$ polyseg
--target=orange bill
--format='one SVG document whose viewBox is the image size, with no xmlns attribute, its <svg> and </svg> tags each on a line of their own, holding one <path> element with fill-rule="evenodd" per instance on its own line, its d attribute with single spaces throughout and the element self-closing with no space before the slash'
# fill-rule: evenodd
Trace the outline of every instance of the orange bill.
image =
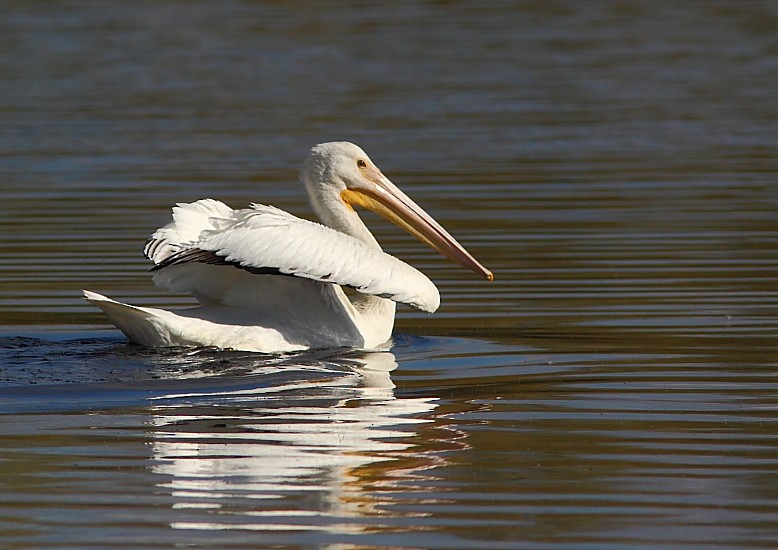
<svg viewBox="0 0 778 550">
<path fill-rule="evenodd" d="M 364 172 L 368 185 L 364 188 L 353 188 L 342 191 L 341 198 L 350 206 L 356 205 L 369 209 L 402 228 L 446 257 L 491 281 L 495 278 L 492 273 L 482 265 L 439 224 L 410 198 L 398 188 L 375 167 L 372 166 Z"/>
</svg>

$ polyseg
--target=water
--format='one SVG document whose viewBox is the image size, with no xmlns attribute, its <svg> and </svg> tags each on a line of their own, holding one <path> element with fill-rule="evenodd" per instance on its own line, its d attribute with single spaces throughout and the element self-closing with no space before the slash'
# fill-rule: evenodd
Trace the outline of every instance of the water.
<svg viewBox="0 0 778 550">
<path fill-rule="evenodd" d="M 778 367 L 778 102 L 778 10 L 770 3 L 586 2 L 397 2 L 386 5 L 252 2 L 100 3 L 8 2 L 0 19 L 0 460 L 0 540 L 2 547 L 333 547 L 480 548 L 769 547 L 778 546 Z M 131 346 L 79 297 L 83 287 L 134 303 L 169 307 L 188 302 L 154 288 L 139 250 L 149 233 L 166 221 L 171 204 L 211 196 L 238 206 L 257 200 L 308 216 L 296 170 L 310 145 L 331 139 L 352 139 L 496 274 L 494 283 L 484 283 L 372 216 L 365 217 L 386 249 L 426 272 L 441 289 L 443 306 L 433 317 L 402 308 L 390 352 L 315 352 L 279 357 L 207 350 L 150 351 Z"/>
</svg>

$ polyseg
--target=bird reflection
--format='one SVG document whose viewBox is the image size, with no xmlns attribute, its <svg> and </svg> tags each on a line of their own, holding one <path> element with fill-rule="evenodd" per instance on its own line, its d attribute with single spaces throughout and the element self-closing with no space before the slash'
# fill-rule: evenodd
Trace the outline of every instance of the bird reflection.
<svg viewBox="0 0 778 550">
<path fill-rule="evenodd" d="M 344 525 L 344 519 L 375 514 L 369 489 L 383 479 L 431 467 L 441 457 L 425 453 L 418 448 L 420 431 L 432 422 L 437 398 L 396 398 L 390 373 L 398 366 L 394 355 L 389 351 L 341 355 L 335 358 L 296 357 L 283 364 L 258 364 L 251 369 L 262 380 L 275 376 L 272 384 L 163 396 L 157 400 L 150 427 L 154 459 L 152 470 L 166 479 L 158 484 L 171 492 L 180 520 L 173 527 L 201 529 L 326 529 L 328 525 L 340 531 L 365 527 L 358 522 Z"/>
</svg>

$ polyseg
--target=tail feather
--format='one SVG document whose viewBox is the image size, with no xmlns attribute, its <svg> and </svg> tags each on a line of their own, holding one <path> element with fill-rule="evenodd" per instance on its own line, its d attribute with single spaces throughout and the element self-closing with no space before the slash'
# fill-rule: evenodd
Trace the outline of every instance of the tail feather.
<svg viewBox="0 0 778 550">
<path fill-rule="evenodd" d="M 83 291 L 84 298 L 104 312 L 112 323 L 120 329 L 132 342 L 149 347 L 177 347 L 204 346 L 270 353 L 281 353 L 311 348 L 306 342 L 288 341 L 277 328 L 258 326 L 254 311 L 250 309 L 218 306 L 212 307 L 197 307 L 174 311 L 128 305 L 90 291 Z"/>
<path fill-rule="evenodd" d="M 84 290 L 83 295 L 86 300 L 98 307 L 107 315 L 111 322 L 119 328 L 127 337 L 131 341 L 146 346 L 161 347 L 174 345 L 167 330 L 165 329 L 164 322 L 151 310 L 118 302 L 100 294 Z"/>
</svg>

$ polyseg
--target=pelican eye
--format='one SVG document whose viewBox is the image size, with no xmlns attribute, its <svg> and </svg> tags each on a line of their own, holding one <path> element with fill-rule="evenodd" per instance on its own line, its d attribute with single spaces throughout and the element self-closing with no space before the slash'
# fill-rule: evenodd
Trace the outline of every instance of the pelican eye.
<svg viewBox="0 0 778 550">
<path fill-rule="evenodd" d="M 357 164 L 358 168 L 366 168 L 367 166 L 366 160 L 360 159 L 358 161 L 357 159 Z"/>
</svg>

